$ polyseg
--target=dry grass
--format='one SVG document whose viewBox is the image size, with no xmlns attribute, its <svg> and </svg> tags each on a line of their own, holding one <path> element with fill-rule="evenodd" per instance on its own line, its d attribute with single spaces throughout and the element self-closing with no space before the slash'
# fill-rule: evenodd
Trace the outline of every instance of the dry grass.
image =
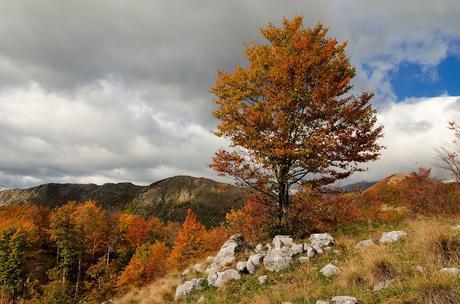
<svg viewBox="0 0 460 304">
<path fill-rule="evenodd" d="M 171 274 L 167 276 L 156 281 L 150 285 L 144 288 L 140 289 L 134 289 L 129 292 L 120 298 L 115 299 L 113 303 L 120 304 L 131 304 L 135 303 L 142 304 L 161 304 L 166 303 L 171 301 L 174 295 L 175 287 L 181 282 L 178 278 L 177 274 Z"/>
<path fill-rule="evenodd" d="M 460 232 L 456 230 L 452 229 L 450 225 L 443 224 L 433 221 L 419 221 L 413 223 L 412 228 L 414 234 L 411 251 L 419 253 L 424 259 L 426 265 L 432 265 L 437 267 L 460 266 Z"/>
</svg>

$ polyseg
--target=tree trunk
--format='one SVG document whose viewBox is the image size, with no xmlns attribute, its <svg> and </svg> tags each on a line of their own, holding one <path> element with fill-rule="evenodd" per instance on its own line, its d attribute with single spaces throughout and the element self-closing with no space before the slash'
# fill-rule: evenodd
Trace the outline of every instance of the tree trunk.
<svg viewBox="0 0 460 304">
<path fill-rule="evenodd" d="M 81 266 L 82 254 L 80 250 L 78 258 L 78 263 L 77 276 L 75 286 L 75 292 L 74 299 L 76 302 L 78 295 L 79 288 L 81 273 Z"/>
<path fill-rule="evenodd" d="M 287 179 L 287 169 L 282 167 L 279 171 L 278 182 L 279 180 L 278 189 L 278 217 L 280 228 L 280 233 L 286 233 L 288 230 L 288 226 L 287 209 L 289 205 L 289 183 Z"/>
</svg>

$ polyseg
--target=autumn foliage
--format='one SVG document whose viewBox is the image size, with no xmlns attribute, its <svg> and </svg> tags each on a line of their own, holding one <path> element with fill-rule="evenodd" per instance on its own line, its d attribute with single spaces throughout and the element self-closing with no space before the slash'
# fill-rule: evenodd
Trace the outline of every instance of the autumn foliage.
<svg viewBox="0 0 460 304">
<path fill-rule="evenodd" d="M 217 150 L 211 167 L 221 174 L 235 177 L 239 183 L 254 189 L 264 196 L 267 202 L 272 202 L 277 208 L 276 216 L 282 226 L 286 227 L 291 187 L 299 182 L 315 187 L 331 183 L 349 176 L 354 172 L 364 170 L 359 164 L 378 159 L 381 146 L 376 142 L 382 135 L 382 127 L 376 126 L 376 114 L 370 102 L 373 96 L 372 92 L 364 92 L 356 96 L 351 91 L 355 71 L 345 53 L 346 43 L 340 43 L 335 39 L 327 37 L 328 29 L 321 24 L 311 28 L 304 28 L 302 17 L 296 17 L 292 20 L 282 19 L 282 27 L 277 27 L 270 23 L 266 28 L 261 29 L 262 36 L 267 40 L 267 44 L 256 44 L 246 47 L 245 54 L 249 64 L 245 67 L 239 66 L 231 73 L 220 71 L 215 84 L 211 88 L 218 108 L 213 114 L 220 121 L 216 135 L 231 139 L 233 150 Z"/>
</svg>

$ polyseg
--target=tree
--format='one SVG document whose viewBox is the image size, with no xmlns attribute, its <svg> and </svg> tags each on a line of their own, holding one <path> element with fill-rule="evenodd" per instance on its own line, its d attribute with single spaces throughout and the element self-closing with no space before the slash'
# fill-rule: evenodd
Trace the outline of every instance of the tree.
<svg viewBox="0 0 460 304">
<path fill-rule="evenodd" d="M 27 250 L 26 233 L 20 228 L 11 227 L 3 232 L 0 238 L 0 290 L 3 303 L 3 294 L 9 294 L 13 300 L 19 296 L 23 296 L 22 292 L 25 290 L 25 284 L 27 279 L 26 264 L 26 254 Z"/>
<path fill-rule="evenodd" d="M 437 149 L 436 150 L 440 162 L 439 167 L 445 170 L 449 173 L 455 178 L 456 182 L 460 182 L 460 156 L 459 158 L 460 149 L 459 145 L 460 139 L 460 124 L 457 122 L 449 122 L 449 129 L 454 132 L 454 139 L 451 145 L 445 145 Z"/>
<path fill-rule="evenodd" d="M 136 252 L 128 265 L 119 278 L 117 284 L 120 287 L 125 287 L 134 286 L 141 287 L 166 274 L 166 256 L 167 252 L 165 244 L 162 242 L 156 242 L 152 244 L 147 243 L 137 248 Z"/>
<path fill-rule="evenodd" d="M 254 188 L 277 207 L 277 216 L 282 227 L 286 226 L 287 211 L 291 187 L 299 182 L 314 187 L 329 184 L 349 176 L 355 172 L 364 170 L 359 164 L 377 159 L 381 148 L 377 141 L 382 135 L 382 127 L 376 127 L 376 113 L 371 104 L 373 93 L 364 92 L 357 96 L 353 95 L 351 82 L 356 73 L 345 53 L 346 42 L 341 44 L 327 37 L 328 29 L 321 24 L 311 28 L 303 28 L 301 16 L 291 20 L 283 19 L 280 29 L 271 24 L 260 30 L 263 37 L 268 40 L 268 44 L 255 44 L 246 48 L 245 54 L 249 64 L 245 67 L 239 66 L 231 73 L 219 71 L 216 82 L 209 90 L 216 96 L 214 100 L 219 108 L 212 114 L 221 121 L 215 135 L 231 139 L 231 150 L 217 150 L 210 166 L 222 175 L 234 176 L 238 183 Z"/>
<path fill-rule="evenodd" d="M 188 209 L 186 218 L 182 226 L 182 230 L 180 231 L 168 260 L 170 266 L 179 268 L 180 269 L 184 268 L 194 260 L 203 256 L 206 252 L 206 230 L 203 224 L 201 224 L 191 209 Z"/>
</svg>

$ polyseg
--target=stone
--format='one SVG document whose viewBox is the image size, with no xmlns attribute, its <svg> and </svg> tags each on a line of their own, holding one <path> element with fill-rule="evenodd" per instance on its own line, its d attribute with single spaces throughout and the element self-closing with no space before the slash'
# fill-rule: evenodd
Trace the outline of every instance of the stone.
<svg viewBox="0 0 460 304">
<path fill-rule="evenodd" d="M 236 234 L 230 237 L 223 245 L 211 265 L 206 268 L 206 273 L 210 274 L 214 272 L 220 271 L 226 266 L 233 262 L 235 259 L 235 255 L 239 252 L 243 250 L 245 246 L 244 239 L 242 235 Z"/>
<path fill-rule="evenodd" d="M 308 244 L 304 244 L 304 252 L 306 252 L 307 256 L 307 257 L 311 258 L 315 256 L 316 252 L 314 248 L 310 245 Z"/>
<path fill-rule="evenodd" d="M 226 282 L 233 280 L 237 280 L 241 279 L 241 276 L 239 272 L 233 269 L 229 269 L 221 272 L 213 272 L 209 274 L 207 279 L 210 286 L 216 287 L 219 288 L 223 286 Z"/>
<path fill-rule="evenodd" d="M 209 263 L 213 263 L 215 261 L 216 257 L 214 256 L 209 256 L 206 258 L 206 262 Z"/>
<path fill-rule="evenodd" d="M 188 295 L 195 291 L 202 290 L 204 287 L 205 279 L 201 278 L 196 278 L 189 281 L 187 281 L 180 285 L 176 288 L 175 297 L 174 297 L 176 301 L 182 299 L 186 298 Z"/>
<path fill-rule="evenodd" d="M 280 249 L 286 246 L 290 246 L 289 247 L 293 244 L 293 240 L 290 236 L 282 235 L 278 235 L 273 238 L 273 244 L 275 249 Z"/>
<path fill-rule="evenodd" d="M 261 285 L 265 283 L 267 279 L 267 275 L 261 275 L 263 276 L 259 276 L 257 279 L 259 284 Z"/>
<path fill-rule="evenodd" d="M 324 252 L 322 248 L 319 246 L 318 245 L 314 245 L 313 248 L 316 253 L 321 254 Z"/>
<path fill-rule="evenodd" d="M 299 257 L 299 262 L 303 264 L 306 263 L 310 260 L 308 256 L 301 256 L 303 257 Z"/>
<path fill-rule="evenodd" d="M 203 265 L 200 263 L 198 263 L 193 266 L 193 271 L 198 273 L 202 273 L 204 272 Z"/>
<path fill-rule="evenodd" d="M 408 235 L 406 232 L 402 231 L 390 231 L 392 232 L 387 232 L 382 234 L 381 238 L 379 239 L 379 243 L 385 244 L 386 243 L 391 243 L 399 241 L 402 238 Z"/>
<path fill-rule="evenodd" d="M 297 244 L 293 243 L 290 247 L 290 248 L 293 252 L 294 255 L 297 255 L 303 253 L 304 249 L 304 246 L 301 244 Z"/>
<path fill-rule="evenodd" d="M 329 304 L 329 302 L 327 301 L 322 300 L 318 300 L 317 299 L 316 304 Z"/>
<path fill-rule="evenodd" d="M 205 298 L 206 297 L 202 296 L 198 299 L 197 303 L 204 303 L 205 299 Z"/>
<path fill-rule="evenodd" d="M 364 240 L 357 243 L 355 246 L 356 249 L 362 249 L 372 247 L 376 245 L 372 239 L 367 239 L 369 240 Z"/>
<path fill-rule="evenodd" d="M 327 264 L 327 265 L 323 267 L 320 271 L 324 276 L 329 277 L 337 275 L 341 272 L 339 268 L 332 264 Z"/>
<path fill-rule="evenodd" d="M 347 296 L 336 296 L 331 299 L 331 301 L 335 304 L 357 304 L 358 302 L 356 298 L 355 297 Z"/>
<path fill-rule="evenodd" d="M 378 283 L 375 285 L 374 286 L 373 291 L 376 292 L 380 291 L 381 290 L 390 286 L 391 282 L 387 280 L 388 281 L 383 281 Z"/>
<path fill-rule="evenodd" d="M 261 254 L 254 254 L 256 255 L 251 255 L 248 259 L 246 263 L 246 269 L 249 274 L 254 274 L 258 266 L 261 265 L 262 261 L 264 256 Z"/>
<path fill-rule="evenodd" d="M 259 242 L 256 246 L 254 251 L 256 252 L 254 253 L 261 253 L 265 251 L 266 251 L 266 247 L 264 247 L 264 245 L 260 243 Z"/>
<path fill-rule="evenodd" d="M 460 269 L 459 269 L 455 267 L 445 267 L 440 270 L 441 273 L 450 275 L 457 276 L 460 274 Z"/>
<path fill-rule="evenodd" d="M 292 261 L 292 253 L 290 250 L 276 249 L 271 249 L 267 254 L 264 259 L 264 265 L 267 270 L 274 272 L 278 272 L 283 269 L 289 266 Z"/>
<path fill-rule="evenodd" d="M 415 270 L 420 273 L 425 273 L 426 270 L 425 267 L 419 265 L 415 267 Z"/>
<path fill-rule="evenodd" d="M 188 269 L 186 269 L 182 272 L 180 276 L 182 277 L 186 277 L 190 272 L 190 269 L 186 268 Z"/>
<path fill-rule="evenodd" d="M 236 268 L 238 272 L 243 273 L 247 272 L 247 266 L 246 268 L 247 263 L 242 261 L 241 261 L 237 263 Z"/>
<path fill-rule="evenodd" d="M 328 233 L 322 233 L 318 234 L 314 234 L 310 235 L 310 240 L 312 247 L 316 249 L 315 246 L 322 249 L 326 247 L 330 247 L 334 245 L 334 240 L 332 236 Z"/>
</svg>

